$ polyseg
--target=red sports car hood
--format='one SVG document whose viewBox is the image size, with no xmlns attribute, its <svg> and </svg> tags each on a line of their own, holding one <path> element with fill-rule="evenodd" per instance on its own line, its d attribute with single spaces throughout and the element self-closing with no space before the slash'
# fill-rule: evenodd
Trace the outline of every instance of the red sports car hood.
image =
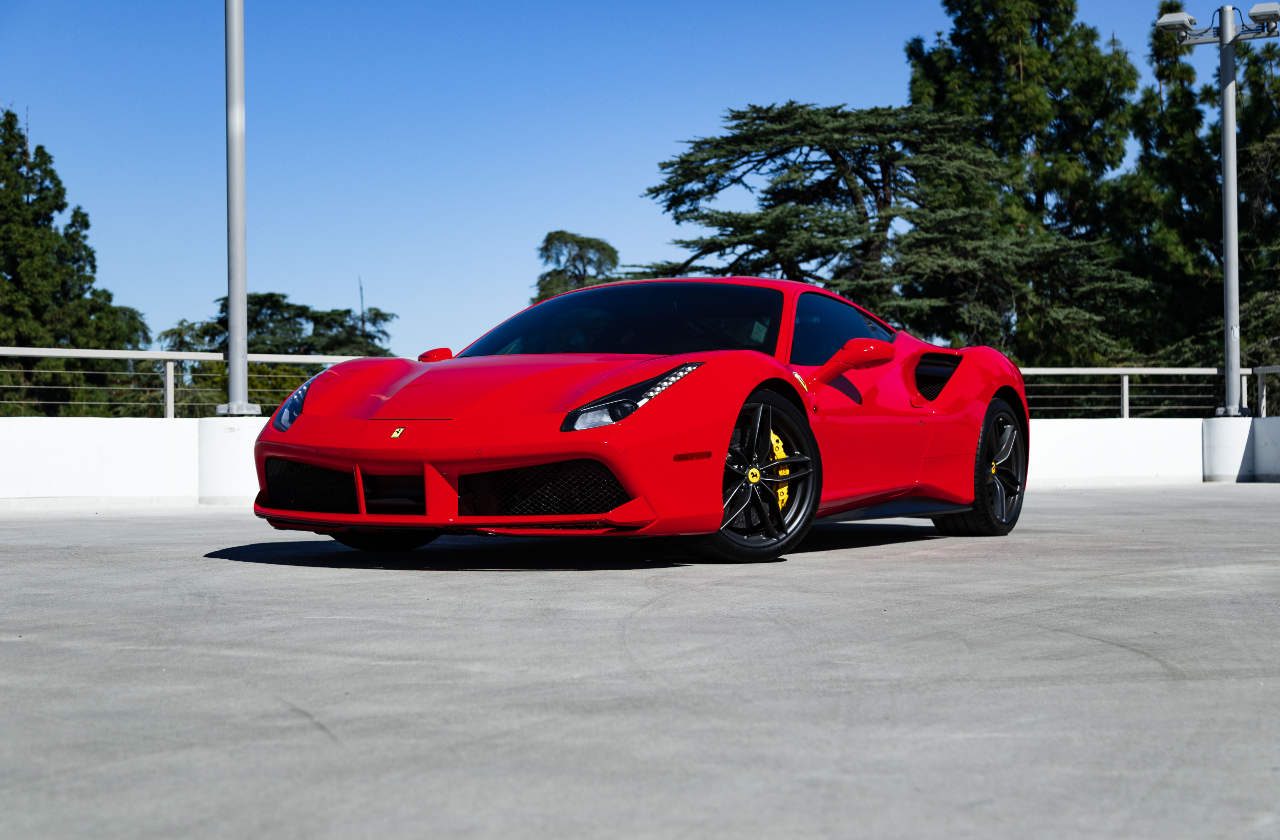
<svg viewBox="0 0 1280 840">
<path fill-rule="evenodd" d="M 685 361 L 687 357 L 566 354 L 554 355 L 498 356 L 457 358 L 428 364 L 401 359 L 352 361 L 335 367 L 318 377 L 306 399 L 304 414 L 367 419 L 454 419 L 492 414 L 539 414 L 567 412 L 588 401 L 658 375 Z"/>
</svg>

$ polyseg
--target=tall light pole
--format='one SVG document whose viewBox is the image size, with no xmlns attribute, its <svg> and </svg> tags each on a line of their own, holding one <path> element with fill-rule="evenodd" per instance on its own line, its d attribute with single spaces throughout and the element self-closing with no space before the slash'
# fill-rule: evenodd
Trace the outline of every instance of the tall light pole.
<svg viewBox="0 0 1280 840">
<path fill-rule="evenodd" d="M 248 402 L 247 375 L 247 283 L 244 60 L 243 0 L 225 0 L 226 102 L 227 157 L 228 293 L 227 299 L 228 331 L 227 371 L 228 375 L 228 404 L 216 406 L 216 414 L 224 416 L 261 415 L 261 407 Z"/>
<path fill-rule="evenodd" d="M 1223 222 L 1225 392 L 1224 407 L 1226 416 L 1239 416 L 1242 412 L 1240 361 L 1238 222 L 1238 198 L 1236 164 L 1236 74 L 1235 45 L 1237 41 L 1275 37 L 1280 33 L 1280 2 L 1256 4 L 1248 13 L 1253 25 L 1236 25 L 1236 9 L 1224 5 L 1218 12 L 1218 25 L 1196 30 L 1197 20 L 1184 12 L 1163 15 L 1156 23 L 1158 29 L 1176 34 L 1179 46 L 1217 44 L 1220 49 L 1220 95 L 1222 142 L 1221 150 Z"/>
</svg>

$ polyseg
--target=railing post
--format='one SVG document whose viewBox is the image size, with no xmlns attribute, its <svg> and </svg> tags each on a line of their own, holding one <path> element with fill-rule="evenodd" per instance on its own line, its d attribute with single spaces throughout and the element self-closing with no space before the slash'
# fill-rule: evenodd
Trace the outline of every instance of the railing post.
<svg viewBox="0 0 1280 840">
<path fill-rule="evenodd" d="M 1127 420 L 1130 416 L 1129 396 L 1130 378 L 1128 374 L 1121 375 L 1121 417 Z"/>
<path fill-rule="evenodd" d="M 165 361 L 165 384 L 164 388 L 165 400 L 165 419 L 173 419 L 175 415 L 175 364 L 173 360 Z"/>
<path fill-rule="evenodd" d="M 1242 409 L 1248 409 L 1248 404 L 1247 398 L 1248 388 L 1247 375 L 1242 374 L 1240 378 L 1240 404 Z"/>
<path fill-rule="evenodd" d="M 1266 371 L 1259 371 L 1257 374 L 1257 399 L 1260 417 L 1266 417 L 1267 404 L 1266 395 Z"/>
</svg>

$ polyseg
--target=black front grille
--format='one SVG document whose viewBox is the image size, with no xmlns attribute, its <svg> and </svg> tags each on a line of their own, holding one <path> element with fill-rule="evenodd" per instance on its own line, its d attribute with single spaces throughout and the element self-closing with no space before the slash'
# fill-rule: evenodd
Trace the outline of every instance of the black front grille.
<svg viewBox="0 0 1280 840">
<path fill-rule="evenodd" d="M 602 463 L 588 458 L 527 467 L 461 476 L 459 484 L 459 513 L 463 515 L 486 516 L 584 515 L 605 513 L 627 502 L 630 498 L 610 470 Z"/>
<path fill-rule="evenodd" d="M 351 472 L 339 471 L 277 458 L 267 458 L 265 464 L 267 484 L 268 506 L 275 509 L 330 513 L 357 514 L 358 510 L 354 476 Z"/>
</svg>

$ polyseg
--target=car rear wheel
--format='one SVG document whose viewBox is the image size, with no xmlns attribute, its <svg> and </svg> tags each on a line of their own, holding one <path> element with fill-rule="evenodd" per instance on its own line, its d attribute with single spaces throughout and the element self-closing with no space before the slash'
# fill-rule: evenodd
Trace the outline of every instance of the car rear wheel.
<svg viewBox="0 0 1280 840">
<path fill-rule="evenodd" d="M 1027 465 L 1026 439 L 1013 408 L 1002 399 L 995 399 L 989 405 L 978 444 L 975 467 L 975 498 L 971 512 L 933 518 L 934 525 L 944 534 L 955 536 L 1005 536 L 1012 530 L 1019 519 L 1025 488 Z"/>
<path fill-rule="evenodd" d="M 441 534 L 437 531 L 423 530 L 352 530 L 331 535 L 335 540 L 349 547 L 365 551 L 387 553 L 402 553 L 414 550 L 433 541 Z"/>
<path fill-rule="evenodd" d="M 725 462 L 722 490 L 724 516 L 719 532 L 700 539 L 696 545 L 700 552 L 715 559 L 737 562 L 758 562 L 772 559 L 793 548 L 803 539 L 814 521 L 821 487 L 821 465 L 817 444 L 804 414 L 786 399 L 770 391 L 757 391 L 748 398 L 735 422 Z"/>
</svg>

